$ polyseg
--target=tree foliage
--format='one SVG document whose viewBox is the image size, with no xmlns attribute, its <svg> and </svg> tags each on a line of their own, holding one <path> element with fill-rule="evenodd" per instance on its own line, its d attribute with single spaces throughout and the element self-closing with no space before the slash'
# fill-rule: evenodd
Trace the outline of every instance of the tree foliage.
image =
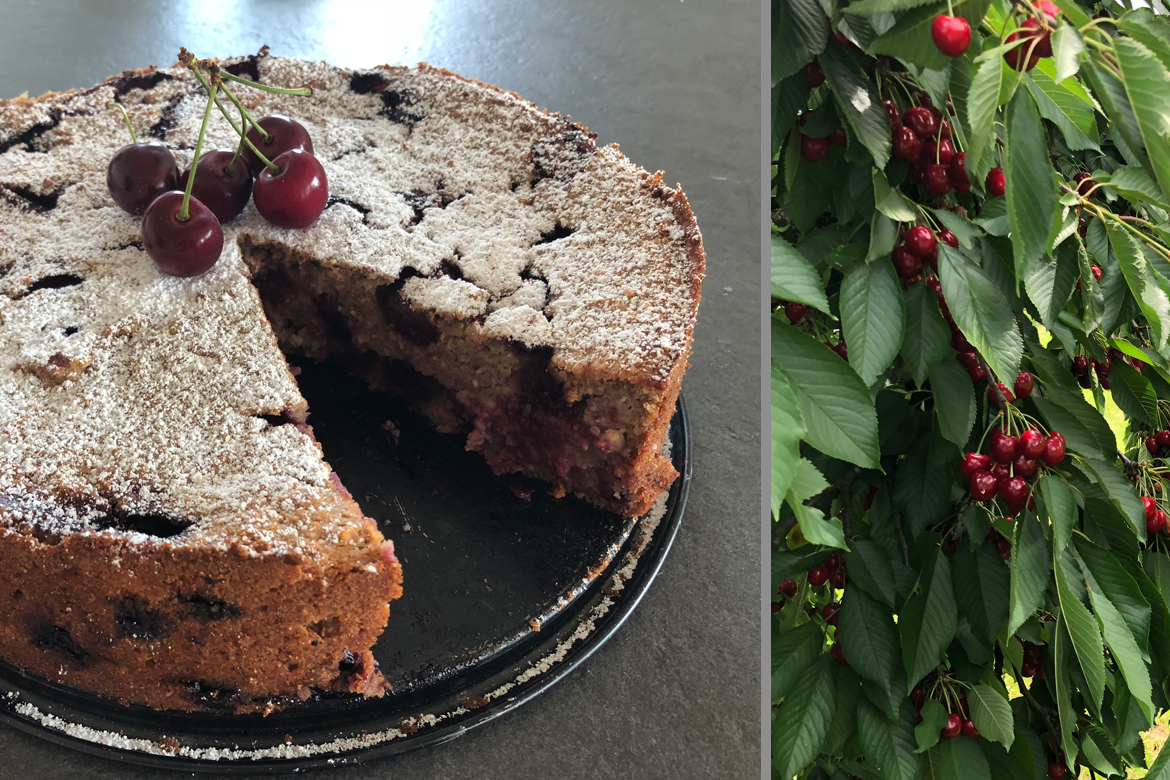
<svg viewBox="0 0 1170 780">
<path fill-rule="evenodd" d="M 879 780 L 1037 778 L 1084 771 L 1113 778 L 1146 764 L 1141 734 L 1170 703 L 1170 530 L 1165 517 L 1170 485 L 1170 220 L 1170 18 L 1150 9 L 1067 0 L 1029 4 L 1023 0 L 774 0 L 772 57 L 771 420 L 773 776 Z M 940 38 L 964 27 L 972 32 L 965 54 L 945 55 L 964 41 Z M 1170 753 L 1162 754 L 1148 776 L 1170 778 Z M 1122 413 L 1111 429 L 1104 413 L 1114 405 Z"/>
</svg>

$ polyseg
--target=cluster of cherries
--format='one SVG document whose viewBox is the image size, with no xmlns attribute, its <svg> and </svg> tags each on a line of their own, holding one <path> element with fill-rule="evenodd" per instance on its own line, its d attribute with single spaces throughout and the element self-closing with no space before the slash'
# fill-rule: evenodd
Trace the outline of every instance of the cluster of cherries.
<svg viewBox="0 0 1170 780">
<path fill-rule="evenodd" d="M 815 606 L 808 609 L 808 616 L 815 619 L 818 614 L 825 624 L 835 630 L 838 625 L 840 606 L 834 599 L 836 590 L 844 588 L 847 582 L 844 566 L 837 554 L 831 553 L 825 560 L 823 565 L 808 570 L 807 577 L 810 587 L 819 588 L 831 583 L 830 601 L 818 610 Z M 778 587 L 778 592 L 790 600 L 796 597 L 799 585 L 793 580 L 787 580 Z M 848 662 L 845 658 L 838 639 L 830 648 L 830 655 L 840 666 L 849 666 Z M 785 603 L 773 602 L 772 612 L 780 612 Z"/>
<path fill-rule="evenodd" d="M 940 731 L 940 737 L 944 739 L 954 739 L 961 735 L 971 738 L 981 737 L 978 729 L 970 718 L 968 704 L 966 698 L 945 684 L 934 684 L 932 693 L 941 693 L 948 712 L 947 723 Z M 928 697 L 927 687 L 931 682 L 932 675 L 915 685 L 910 691 L 910 699 L 915 708 L 917 722 L 922 722 L 921 709 Z"/>
<path fill-rule="evenodd" d="M 1033 643 L 1029 641 L 1023 641 L 1023 661 L 1020 670 L 1021 675 L 1026 678 L 1030 678 L 1034 677 L 1043 679 L 1043 672 L 1042 663 L 1044 650 L 1047 645 Z"/>
<path fill-rule="evenodd" d="M 1050 36 L 1060 14 L 1059 8 L 1049 0 L 1038 0 L 1032 4 L 1040 12 L 1035 16 L 1030 16 L 1024 20 L 1019 29 L 1014 31 L 1007 36 L 1005 43 L 1011 44 L 1017 41 L 1023 42 L 1019 45 L 1003 54 L 1004 59 L 1011 68 L 1017 71 L 1029 71 L 1037 65 L 1040 59 L 1054 56 Z"/>
<path fill-rule="evenodd" d="M 213 60 L 197 60 L 183 47 L 178 58 L 195 74 L 209 95 L 191 166 L 180 175 L 174 155 L 169 148 L 155 141 L 139 142 L 123 106 L 112 102 L 123 114 L 133 142 L 117 151 L 107 169 L 107 185 L 115 203 L 129 214 L 142 217 L 143 248 L 165 274 L 187 278 L 205 272 L 217 262 L 223 247 L 222 224 L 236 218 L 252 198 L 259 213 L 273 225 L 285 228 L 304 228 L 316 221 L 328 203 L 328 186 L 325 171 L 313 154 L 313 143 L 306 129 L 294 120 L 277 114 L 255 121 L 223 82 L 229 79 L 264 91 L 310 96 L 311 88 L 283 89 L 259 84 L 220 70 Z M 201 152 L 212 105 L 228 113 L 215 99 L 221 90 L 238 106 L 244 126 L 238 127 L 227 117 L 242 139 L 237 149 Z"/>
<path fill-rule="evenodd" d="M 936 270 L 938 265 L 938 241 L 958 249 L 959 243 L 957 238 L 951 231 L 943 230 L 936 236 L 926 226 L 915 226 L 908 230 L 903 239 L 903 243 L 894 248 L 891 254 L 891 260 L 897 274 L 903 281 L 904 287 L 916 284 L 925 264 Z"/>
<path fill-rule="evenodd" d="M 892 134 L 892 153 L 895 158 L 907 160 L 911 163 L 907 180 L 914 184 L 923 184 L 931 195 L 942 196 L 953 190 L 959 193 L 968 193 L 972 187 L 965 164 L 966 153 L 956 151 L 951 139 L 952 135 L 950 124 L 935 107 L 929 104 L 929 99 L 923 98 L 925 105 L 913 106 L 903 114 L 892 100 L 882 101 L 887 112 Z"/>
<path fill-rule="evenodd" d="M 1090 372 L 1095 373 L 1102 388 L 1106 390 L 1110 390 L 1110 382 L 1109 375 L 1113 369 L 1114 361 L 1123 360 L 1140 372 L 1146 365 L 1140 360 L 1128 357 L 1115 348 L 1109 348 L 1104 361 L 1098 361 L 1081 354 L 1075 355 L 1072 360 L 1071 372 L 1083 389 L 1090 389 L 1092 385 Z M 1093 265 L 1094 278 L 1099 282 L 1101 273 L 1099 267 Z"/>
<path fill-rule="evenodd" d="M 987 541 L 991 541 L 996 549 L 1002 560 L 1006 562 L 1010 558 L 1012 546 L 1011 542 L 993 527 L 990 527 L 985 537 Z"/>
<path fill-rule="evenodd" d="M 1012 518 L 1026 506 L 1030 509 L 1034 508 L 1034 496 L 1028 481 L 1039 473 L 1041 464 L 1051 467 L 1059 465 L 1065 457 L 1066 443 L 1062 434 L 1055 432 L 1045 435 L 1037 423 L 1012 406 L 1014 400 L 1009 390 L 1000 382 L 998 390 L 1008 408 L 990 428 L 987 453 L 973 452 L 966 453 L 960 467 L 961 474 L 968 480 L 970 494 L 975 501 L 988 502 L 999 496 L 1006 506 L 1005 517 Z M 1011 432 L 1017 424 L 1030 425 L 1016 435 Z M 1031 392 L 1032 382 L 1029 374 L 1023 389 Z M 1016 390 L 1021 390 L 1021 379 L 1017 377 Z M 994 397 L 994 390 L 989 388 Z"/>
</svg>

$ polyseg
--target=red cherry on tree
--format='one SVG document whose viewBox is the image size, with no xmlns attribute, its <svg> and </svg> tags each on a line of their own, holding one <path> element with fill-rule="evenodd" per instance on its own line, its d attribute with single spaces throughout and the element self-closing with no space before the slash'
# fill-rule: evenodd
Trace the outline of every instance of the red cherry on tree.
<svg viewBox="0 0 1170 780">
<path fill-rule="evenodd" d="M 1074 175 L 1073 179 L 1076 185 L 1077 192 L 1083 197 L 1094 197 L 1095 195 L 1091 195 L 1094 185 L 1092 175 L 1086 172 L 1081 172 Z"/>
<path fill-rule="evenodd" d="M 980 738 L 980 732 L 973 722 L 970 718 L 963 720 L 961 733 L 965 736 L 971 738 Z"/>
<path fill-rule="evenodd" d="M 1028 478 L 1035 474 L 1038 468 L 1038 459 L 1030 458 L 1021 453 L 1014 459 L 1013 464 L 1014 473 L 1018 476 Z"/>
<path fill-rule="evenodd" d="M 779 585 L 779 592 L 788 598 L 793 598 L 797 595 L 798 589 L 797 583 L 793 580 L 787 580 Z"/>
<path fill-rule="evenodd" d="M 828 136 L 828 141 L 831 145 L 843 148 L 847 146 L 847 133 L 843 127 L 839 127 Z"/>
<path fill-rule="evenodd" d="M 142 215 L 156 198 L 166 192 L 179 188 L 179 172 L 173 153 L 160 143 L 152 141 L 124 146 L 112 158 L 107 171 L 107 187 L 116 204 L 129 214 Z"/>
<path fill-rule="evenodd" d="M 979 470 L 972 475 L 969 481 L 969 488 L 971 495 L 974 500 L 983 502 L 991 500 L 995 495 L 998 489 L 999 481 L 994 474 L 985 470 Z"/>
<path fill-rule="evenodd" d="M 959 354 L 973 352 L 973 348 L 961 331 L 955 328 L 952 332 L 951 345 Z"/>
<path fill-rule="evenodd" d="M 937 241 L 934 235 L 927 227 L 921 226 L 914 226 L 906 234 L 904 240 L 904 244 L 909 251 L 920 258 L 924 258 L 931 252 L 937 249 Z"/>
<path fill-rule="evenodd" d="M 923 176 L 924 183 L 928 192 L 936 197 L 940 197 L 950 192 L 952 188 L 948 172 L 947 166 L 941 164 L 929 163 L 924 167 Z"/>
<path fill-rule="evenodd" d="M 947 245 L 953 248 L 959 248 L 959 241 L 955 235 L 955 234 L 948 230 L 943 230 L 938 235 L 938 240 Z"/>
<path fill-rule="evenodd" d="M 1158 510 L 1154 510 L 1153 517 L 1146 520 L 1146 526 L 1148 534 L 1152 535 L 1157 533 L 1165 527 L 1166 523 L 1166 517 L 1165 513 Z"/>
<path fill-rule="evenodd" d="M 801 154 L 806 160 L 813 162 L 821 161 L 826 155 L 828 150 L 828 139 L 808 136 L 801 134 L 800 150 Z"/>
<path fill-rule="evenodd" d="M 985 187 L 988 193 L 992 197 L 1000 197 L 1004 195 L 1006 191 L 1006 180 L 1003 168 L 992 168 L 988 173 L 986 178 Z"/>
<path fill-rule="evenodd" d="M 961 733 L 962 727 L 962 719 L 959 714 L 952 713 L 948 715 L 947 724 L 940 730 L 940 737 L 947 739 L 954 739 Z"/>
<path fill-rule="evenodd" d="M 1083 355 L 1075 355 L 1072 360 L 1071 371 L 1073 375 L 1078 377 L 1086 375 L 1089 369 L 1089 365 L 1087 357 Z"/>
<path fill-rule="evenodd" d="M 1003 58 L 1011 68 L 1018 71 L 1029 71 L 1034 68 L 1041 58 L 1033 52 L 1029 57 L 1029 51 L 1033 44 L 1033 38 L 1025 31 L 1017 30 L 1010 33 L 1004 42 L 1010 44 L 1018 41 L 1022 41 L 1017 47 L 1004 53 Z"/>
<path fill-rule="evenodd" d="M 894 249 L 891 255 L 891 259 L 898 276 L 904 279 L 914 277 L 921 273 L 923 266 L 922 259 L 914 254 L 904 246 L 899 246 Z"/>
<path fill-rule="evenodd" d="M 829 625 L 834 627 L 838 625 L 838 613 L 840 608 L 838 604 L 834 603 L 829 603 L 824 606 L 821 612 L 822 619 Z"/>
<path fill-rule="evenodd" d="M 973 188 L 965 166 L 965 152 L 955 153 L 951 159 L 948 168 L 948 176 L 951 183 L 956 192 L 963 193 L 967 193 Z"/>
<path fill-rule="evenodd" d="M 166 274 L 179 277 L 195 276 L 209 270 L 219 258 L 223 247 L 223 232 L 220 223 L 212 212 L 195 198 L 190 199 L 188 205 L 188 217 L 185 221 L 178 218 L 184 199 L 184 191 L 175 190 L 162 194 L 152 202 L 143 216 L 142 227 L 143 246 L 156 265 Z"/>
<path fill-rule="evenodd" d="M 1031 35 L 1036 41 L 1034 55 L 1042 58 L 1049 57 L 1053 55 L 1051 40 L 1051 32 L 1043 29 L 1039 20 L 1035 18 L 1028 18 L 1021 25 L 1024 30 L 1031 31 Z"/>
<path fill-rule="evenodd" d="M 907 110 L 903 116 L 903 125 L 909 127 L 922 139 L 934 137 L 938 129 L 938 120 L 928 108 L 916 106 Z"/>
<path fill-rule="evenodd" d="M 1002 560 L 1006 561 L 1010 556 L 1012 545 L 1007 539 L 1001 536 L 996 539 L 993 543 Z"/>
<path fill-rule="evenodd" d="M 824 74 L 816 59 L 805 66 L 805 72 L 806 88 L 811 90 L 821 85 L 825 80 Z"/>
<path fill-rule="evenodd" d="M 832 575 L 832 583 L 835 588 L 840 589 L 844 587 L 847 581 L 846 575 L 844 569 L 840 569 Z"/>
<path fill-rule="evenodd" d="M 921 707 L 926 698 L 926 690 L 920 685 L 915 685 L 911 691 L 909 697 L 912 703 L 917 707 Z"/>
<path fill-rule="evenodd" d="M 1066 443 L 1063 435 L 1057 432 L 1054 432 L 1049 435 L 1046 445 L 1045 452 L 1040 456 L 1040 460 L 1047 465 L 1052 466 L 1058 465 L 1063 461 L 1065 454 Z"/>
<path fill-rule="evenodd" d="M 1155 499 L 1144 495 L 1141 499 L 1144 508 L 1146 520 L 1149 521 L 1153 519 L 1155 511 L 1157 510 Z"/>
<path fill-rule="evenodd" d="M 938 50 L 948 57 L 960 57 L 968 50 L 971 40 L 971 30 L 968 22 L 965 18 L 940 15 L 933 20 L 931 30 L 932 38 Z"/>
<path fill-rule="evenodd" d="M 1049 778 L 1053 780 L 1061 780 L 1065 775 L 1067 771 L 1067 767 L 1062 763 L 1052 762 L 1048 767 L 1047 773 Z"/>
<path fill-rule="evenodd" d="M 808 582 L 813 587 L 821 587 L 829 580 L 829 574 L 826 568 L 822 567 L 814 567 L 808 571 Z"/>
<path fill-rule="evenodd" d="M 1047 440 L 1045 436 L 1035 429 L 1027 429 L 1020 434 L 1019 441 L 1019 453 L 1027 458 L 1038 459 L 1045 451 Z"/>
<path fill-rule="evenodd" d="M 306 128 L 297 121 L 282 115 L 272 115 L 259 120 L 258 124 L 269 134 L 267 139 L 253 126 L 247 132 L 247 138 L 267 160 L 273 160 L 282 153 L 292 150 L 300 150 L 312 154 L 314 150 L 311 138 Z M 262 163 L 253 151 L 245 145 L 243 154 L 249 166 L 257 177 L 266 166 Z"/>
<path fill-rule="evenodd" d="M 974 384 L 978 384 L 986 379 L 986 373 L 979 363 L 976 353 L 972 352 L 962 352 L 956 355 L 956 359 L 965 367 Z"/>
<path fill-rule="evenodd" d="M 955 150 L 950 140 L 944 138 L 937 142 L 933 141 L 924 144 L 922 153 L 922 157 L 925 161 L 933 163 L 938 163 L 948 167 L 955 154 Z"/>
<path fill-rule="evenodd" d="M 885 100 L 883 103 L 888 115 L 891 131 L 901 126 L 902 122 L 902 118 L 900 110 L 896 104 L 891 100 Z"/>
<path fill-rule="evenodd" d="M 1034 377 L 1028 372 L 1021 371 L 1018 374 L 1014 384 L 1015 397 L 1020 398 L 1025 398 L 1031 395 L 1034 387 Z"/>
<path fill-rule="evenodd" d="M 978 471 L 983 470 L 990 470 L 993 465 L 992 459 L 987 455 L 979 453 L 966 453 L 960 467 L 961 474 L 968 480 Z"/>
<path fill-rule="evenodd" d="M 255 182 L 253 196 L 257 209 L 270 223 L 282 228 L 303 228 L 312 224 L 326 208 L 328 197 L 328 184 L 324 169 L 316 158 L 308 151 L 292 150 L 281 154 L 272 162 L 281 169 L 278 174 L 265 167 Z"/>
<path fill-rule="evenodd" d="M 1003 382 L 995 384 L 1002 396 L 1003 396 L 1004 402 L 1010 405 L 1014 403 L 1015 399 L 1012 393 Z M 988 396 L 989 400 L 992 404 L 999 405 L 999 401 L 995 392 L 995 388 L 989 386 L 988 391 Z"/>
<path fill-rule="evenodd" d="M 841 648 L 840 642 L 834 642 L 830 651 L 830 655 L 833 660 L 841 666 L 845 667 L 850 666 Z"/>
<path fill-rule="evenodd" d="M 840 560 L 836 554 L 831 554 L 824 560 L 824 566 L 831 574 L 836 572 L 840 565 Z"/>
<path fill-rule="evenodd" d="M 915 131 L 909 127 L 900 126 L 893 129 L 892 138 L 892 153 L 895 158 L 913 161 L 918 159 L 924 146 Z"/>
<path fill-rule="evenodd" d="M 796 323 L 802 320 L 806 316 L 808 307 L 805 304 L 797 302 L 789 302 L 784 305 L 785 314 L 791 323 Z"/>
<path fill-rule="evenodd" d="M 1097 283 L 1100 283 L 1103 275 L 1102 269 L 1098 265 L 1094 264 L 1090 266 L 1094 278 Z"/>
<path fill-rule="evenodd" d="M 1147 450 L 1152 456 L 1157 457 L 1160 450 L 1155 438 L 1149 436 L 1145 442 Z"/>
<path fill-rule="evenodd" d="M 1014 476 L 1000 481 L 998 487 L 999 493 L 1008 504 L 1020 507 L 1024 506 L 1028 499 L 1029 488 L 1025 479 L 1019 476 Z"/>
<path fill-rule="evenodd" d="M 1002 464 L 1007 464 L 1014 460 L 1018 453 L 1019 441 L 1016 437 L 1004 434 L 1000 428 L 996 427 L 989 436 L 989 453 L 993 460 Z"/>
<path fill-rule="evenodd" d="M 1170 430 L 1164 430 L 1156 433 L 1154 437 L 1159 447 L 1166 448 L 1170 447 Z"/>
<path fill-rule="evenodd" d="M 1164 531 L 1168 530 L 1167 527 L 1167 522 L 1168 518 L 1166 514 L 1163 510 L 1159 509 L 1155 511 L 1154 522 L 1158 524 L 1159 528 Z"/>
<path fill-rule="evenodd" d="M 252 172 L 243 159 L 235 160 L 235 152 L 230 150 L 217 150 L 203 153 L 200 157 L 191 194 L 205 205 L 222 223 L 232 220 L 242 212 L 251 197 L 253 186 Z M 189 168 L 181 176 L 180 187 L 185 189 L 191 172 Z"/>
</svg>

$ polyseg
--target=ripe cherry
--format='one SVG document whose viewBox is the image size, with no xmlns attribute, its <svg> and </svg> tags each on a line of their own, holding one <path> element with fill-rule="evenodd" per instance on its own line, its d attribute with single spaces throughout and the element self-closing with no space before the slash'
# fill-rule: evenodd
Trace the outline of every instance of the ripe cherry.
<svg viewBox="0 0 1170 780">
<path fill-rule="evenodd" d="M 948 57 L 960 57 L 968 50 L 971 40 L 971 30 L 968 22 L 965 18 L 940 15 L 933 20 L 931 30 L 932 38 L 938 50 Z"/>
<path fill-rule="evenodd" d="M 947 166 L 941 164 L 929 163 L 924 166 L 923 177 L 924 183 L 928 192 L 932 195 L 939 197 L 943 196 L 950 192 L 952 188 L 948 172 Z"/>
<path fill-rule="evenodd" d="M 843 148 L 847 146 L 847 133 L 843 127 L 839 127 L 828 136 L 828 141 L 831 145 Z"/>
<path fill-rule="evenodd" d="M 254 126 L 247 131 L 247 138 L 270 162 L 285 151 L 300 150 L 313 154 L 314 149 L 311 138 L 306 128 L 297 121 L 282 115 L 272 115 L 259 120 L 258 124 L 270 135 L 266 142 L 260 132 Z M 258 178 L 262 169 L 266 168 L 256 155 L 245 145 L 243 156 L 254 173 Z"/>
<path fill-rule="evenodd" d="M 835 662 L 844 667 L 850 666 L 842 651 L 840 642 L 835 642 L 830 651 L 830 655 Z"/>
<path fill-rule="evenodd" d="M 1088 360 L 1086 356 L 1082 355 L 1075 355 L 1072 360 L 1071 371 L 1073 375 L 1078 377 L 1087 375 L 1089 368 Z"/>
<path fill-rule="evenodd" d="M 989 453 L 994 461 L 1005 464 L 1012 462 L 1018 453 L 1019 441 L 1016 437 L 1005 434 L 1000 428 L 996 427 L 989 436 Z"/>
<path fill-rule="evenodd" d="M 194 197 L 189 200 L 187 220 L 181 222 L 178 218 L 185 192 L 174 190 L 159 196 L 148 207 L 142 221 L 142 237 L 144 248 L 155 263 L 166 274 L 179 277 L 195 276 L 209 270 L 219 258 L 223 247 L 223 230 L 214 214 Z"/>
<path fill-rule="evenodd" d="M 821 587 L 829 580 L 829 574 L 826 568 L 822 567 L 814 567 L 808 571 L 808 582 L 813 587 Z"/>
<path fill-rule="evenodd" d="M 956 359 L 965 367 L 974 384 L 978 384 L 986 379 L 986 373 L 978 361 L 976 353 L 972 352 L 961 352 L 956 355 Z"/>
<path fill-rule="evenodd" d="M 1160 509 L 1155 511 L 1155 521 L 1163 531 L 1167 530 L 1167 521 L 1168 517 L 1164 511 Z"/>
<path fill-rule="evenodd" d="M 1020 476 L 1013 476 L 999 482 L 998 489 L 999 493 L 1008 504 L 1020 507 L 1024 506 L 1027 502 L 1029 489 L 1026 480 Z"/>
<path fill-rule="evenodd" d="M 1054 780 L 1061 780 L 1065 775 L 1067 771 L 1067 767 L 1062 763 L 1057 762 L 1053 762 L 1048 766 L 1047 775 Z"/>
<path fill-rule="evenodd" d="M 778 587 L 779 592 L 788 598 L 793 598 L 797 595 L 798 589 L 797 583 L 793 580 L 787 580 Z"/>
<path fill-rule="evenodd" d="M 1014 384 L 1014 390 L 1017 398 L 1025 398 L 1031 395 L 1034 387 L 1034 377 L 1028 372 L 1021 371 L 1018 374 Z"/>
<path fill-rule="evenodd" d="M 1152 535 L 1157 533 L 1165 527 L 1166 523 L 1166 514 L 1160 510 L 1155 510 L 1153 517 L 1146 520 L 1146 526 L 1148 534 Z"/>
<path fill-rule="evenodd" d="M 816 58 L 805 67 L 805 74 L 806 88 L 811 90 L 821 85 L 825 80 L 824 74 Z"/>
<path fill-rule="evenodd" d="M 1014 403 L 1015 399 L 1012 393 L 1003 382 L 996 383 L 996 387 L 999 391 L 999 394 L 1003 396 L 1004 402 L 1009 405 Z M 988 392 L 988 398 L 991 403 L 998 406 L 1000 402 L 993 388 L 989 385 Z"/>
<path fill-rule="evenodd" d="M 965 152 L 955 153 L 951 159 L 948 168 L 948 177 L 955 191 L 961 193 L 966 193 L 971 190 L 972 185 L 965 166 Z"/>
<path fill-rule="evenodd" d="M 969 484 L 969 488 L 972 498 L 977 501 L 990 501 L 995 495 L 998 488 L 999 481 L 991 472 L 984 470 L 978 470 L 970 477 Z"/>
<path fill-rule="evenodd" d="M 962 719 L 959 714 L 952 713 L 948 715 L 947 723 L 940 732 L 941 737 L 947 739 L 954 739 L 959 735 L 962 729 Z"/>
<path fill-rule="evenodd" d="M 828 139 L 808 136 L 801 134 L 800 150 L 801 154 L 806 160 L 813 162 L 821 161 L 826 155 L 828 148 Z"/>
<path fill-rule="evenodd" d="M 911 690 L 909 697 L 912 703 L 917 707 L 921 707 L 926 698 L 926 690 L 920 685 L 915 685 Z"/>
<path fill-rule="evenodd" d="M 1156 433 L 1154 437 L 1159 447 L 1170 448 L 1170 430 L 1164 430 Z"/>
<path fill-rule="evenodd" d="M 1086 172 L 1081 172 L 1074 175 L 1073 179 L 1076 185 L 1077 192 L 1083 197 L 1094 197 L 1089 193 L 1093 190 L 1094 184 L 1092 175 Z"/>
<path fill-rule="evenodd" d="M 1042 455 L 1045 450 L 1046 444 L 1046 437 L 1038 431 L 1034 429 L 1027 429 L 1020 434 L 1019 441 L 1019 453 L 1028 458 L 1037 459 Z"/>
<path fill-rule="evenodd" d="M 909 127 L 921 138 L 930 138 L 936 135 L 938 128 L 938 120 L 928 108 L 916 106 L 907 110 L 903 116 L 903 125 Z"/>
<path fill-rule="evenodd" d="M 848 363 L 848 351 L 846 342 L 840 341 L 835 345 L 830 348 L 844 360 Z"/>
<path fill-rule="evenodd" d="M 896 104 L 891 100 L 884 100 L 883 104 L 888 114 L 891 131 L 901 126 L 902 122 L 902 118 L 900 110 Z"/>
<path fill-rule="evenodd" d="M 953 248 L 959 248 L 959 242 L 955 234 L 948 230 L 943 230 L 938 235 L 938 240 L 947 245 Z"/>
<path fill-rule="evenodd" d="M 992 197 L 1000 197 L 1004 195 L 1006 191 L 1006 180 L 1003 168 L 992 168 L 988 173 L 986 178 L 985 187 L 988 193 Z"/>
<path fill-rule="evenodd" d="M 832 575 L 832 583 L 835 588 L 840 589 L 844 587 L 847 581 L 846 575 L 844 569 L 840 569 Z"/>
<path fill-rule="evenodd" d="M 909 167 L 907 173 L 907 183 L 914 184 L 923 184 L 923 168 L 916 162 L 912 162 Z"/>
<path fill-rule="evenodd" d="M 971 738 L 980 738 L 980 733 L 973 721 L 968 718 L 962 722 L 962 735 Z"/>
<path fill-rule="evenodd" d="M 807 313 L 808 308 L 805 304 L 797 302 L 789 302 L 784 305 L 785 314 L 791 323 L 796 323 L 804 319 Z"/>
<path fill-rule="evenodd" d="M 1051 32 L 1043 29 L 1039 20 L 1035 18 L 1027 18 L 1021 26 L 1024 30 L 1029 31 L 1030 36 L 1036 40 L 1034 52 L 1035 56 L 1043 58 L 1052 56 Z"/>
<path fill-rule="evenodd" d="M 955 328 L 952 332 L 951 345 L 959 354 L 973 352 L 973 348 L 961 331 Z"/>
<path fill-rule="evenodd" d="M 892 140 L 892 153 L 895 158 L 913 161 L 918 159 L 921 153 L 923 145 L 917 134 L 908 126 L 899 126 L 893 129 Z"/>
<path fill-rule="evenodd" d="M 273 161 L 282 171 L 276 174 L 266 167 L 257 178 L 253 195 L 257 209 L 270 223 L 282 228 L 304 228 L 315 222 L 327 205 L 328 195 L 328 185 L 325 172 L 319 161 L 308 151 L 293 150 L 282 153 Z"/>
<path fill-rule="evenodd" d="M 1038 459 L 1030 458 L 1021 453 L 1014 459 L 1013 464 L 1014 473 L 1018 476 L 1028 478 L 1035 474 L 1038 468 Z"/>
<path fill-rule="evenodd" d="M 987 454 L 973 453 L 966 453 L 960 466 L 960 470 L 963 477 L 969 480 L 977 471 L 984 470 L 990 470 L 994 464 L 992 460 Z"/>
<path fill-rule="evenodd" d="M 236 153 L 230 150 L 215 150 L 201 154 L 192 190 L 192 196 L 199 199 L 222 223 L 232 220 L 242 212 L 251 197 L 253 185 L 252 172 L 244 160 L 239 160 L 229 169 Z M 185 189 L 190 172 L 189 168 L 182 174 L 179 187 Z"/>
<path fill-rule="evenodd" d="M 1100 283 L 1103 275 L 1102 269 L 1098 265 L 1094 264 L 1090 267 L 1094 278 L 1097 283 Z"/>
<path fill-rule="evenodd" d="M 915 226 L 905 233 L 904 244 L 909 251 L 920 258 L 924 258 L 932 251 L 937 250 L 937 242 L 935 236 L 927 227 L 921 226 Z"/>
<path fill-rule="evenodd" d="M 829 603 L 824 606 L 821 612 L 822 619 L 829 625 L 834 627 L 838 625 L 838 613 L 840 608 L 838 604 L 834 603 Z"/>
<path fill-rule="evenodd" d="M 1058 432 L 1054 432 L 1049 435 L 1046 445 L 1045 452 L 1040 456 L 1040 460 L 1047 465 L 1052 466 L 1058 465 L 1064 460 L 1066 444 L 1064 436 Z"/>
<path fill-rule="evenodd" d="M 1160 450 L 1160 448 L 1154 437 L 1148 437 L 1145 442 L 1146 447 L 1151 456 L 1157 457 Z"/>
<path fill-rule="evenodd" d="M 922 153 L 922 157 L 925 161 L 945 165 L 949 165 L 955 154 L 955 150 L 950 140 L 944 138 L 937 142 L 933 141 L 924 144 Z"/>
<path fill-rule="evenodd" d="M 877 491 L 877 487 L 872 487 L 863 502 L 863 509 L 868 512 L 871 508 Z"/>
<path fill-rule="evenodd" d="M 1146 496 L 1142 496 L 1141 500 L 1143 504 L 1146 520 L 1148 521 L 1152 520 L 1157 509 L 1156 503 L 1154 498 Z"/>
<path fill-rule="evenodd" d="M 1003 481 L 1011 476 L 1011 463 L 997 463 L 992 470 L 992 474 L 996 477 L 997 481 Z"/>
<path fill-rule="evenodd" d="M 1018 71 L 1022 70 L 1029 71 L 1034 68 L 1039 61 L 1040 57 L 1034 53 L 1025 61 L 1025 57 L 1029 56 L 1029 50 L 1032 45 L 1032 38 L 1027 31 L 1017 30 L 1010 33 L 1004 42 L 1010 44 L 1022 39 L 1022 44 L 1004 53 L 1003 58 L 1011 68 Z"/>
<path fill-rule="evenodd" d="M 836 554 L 831 554 L 824 560 L 824 566 L 829 572 L 831 574 L 835 573 L 838 569 L 840 565 L 840 560 Z"/>
<path fill-rule="evenodd" d="M 918 275 L 922 271 L 923 265 L 922 259 L 914 254 L 906 246 L 898 246 L 893 251 L 891 255 L 891 259 L 898 276 L 902 278 L 911 278 Z"/>
<path fill-rule="evenodd" d="M 129 214 L 142 215 L 156 198 L 166 192 L 178 189 L 179 173 L 173 153 L 160 143 L 153 141 L 126 145 L 113 156 L 107 171 L 107 187 L 116 204 Z"/>
<path fill-rule="evenodd" d="M 1012 545 L 1007 539 L 1001 536 L 994 541 L 994 545 L 1002 560 L 1006 561 L 1010 556 Z"/>
</svg>

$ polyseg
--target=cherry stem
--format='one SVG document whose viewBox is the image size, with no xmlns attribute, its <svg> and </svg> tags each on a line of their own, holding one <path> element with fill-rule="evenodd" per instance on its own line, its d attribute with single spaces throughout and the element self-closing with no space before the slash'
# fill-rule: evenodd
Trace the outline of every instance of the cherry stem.
<svg viewBox="0 0 1170 780">
<path fill-rule="evenodd" d="M 107 108 L 117 107 L 121 112 L 128 130 L 132 139 L 132 143 L 137 144 L 138 140 L 126 110 L 121 104 L 116 101 L 109 101 L 107 104 Z"/>
<path fill-rule="evenodd" d="M 249 124 L 250 124 L 258 130 L 264 141 L 268 142 L 271 138 L 270 134 L 259 125 L 247 111 L 233 92 L 225 85 L 222 86 L 223 90 L 241 112 Z"/>
<path fill-rule="evenodd" d="M 291 88 L 282 88 L 258 83 L 232 74 L 225 71 L 221 71 L 221 77 L 226 80 L 241 84 L 266 92 L 277 94 L 305 96 L 312 96 L 313 92 L 311 87 Z"/>
<path fill-rule="evenodd" d="M 242 153 L 245 145 L 244 142 L 244 135 L 241 135 L 241 139 L 234 156 L 226 169 L 229 174 L 234 174 L 234 167 Z M 241 125 L 245 122 L 241 112 Z M 216 106 L 222 109 L 222 105 L 217 102 Z"/>
<path fill-rule="evenodd" d="M 197 141 L 182 205 L 177 216 L 178 221 L 185 222 L 189 217 L 188 206 L 200 156 L 212 107 L 215 103 L 216 94 L 218 89 L 218 85 L 212 85 L 209 92 L 208 102 L 206 106 L 199 135 Z"/>
<path fill-rule="evenodd" d="M 224 106 L 217 101 L 216 105 L 224 116 L 235 132 L 240 135 L 242 144 L 246 144 L 256 155 L 260 161 L 275 173 L 279 174 L 282 170 L 262 154 L 246 136 L 241 127 L 236 125 Z"/>
</svg>

